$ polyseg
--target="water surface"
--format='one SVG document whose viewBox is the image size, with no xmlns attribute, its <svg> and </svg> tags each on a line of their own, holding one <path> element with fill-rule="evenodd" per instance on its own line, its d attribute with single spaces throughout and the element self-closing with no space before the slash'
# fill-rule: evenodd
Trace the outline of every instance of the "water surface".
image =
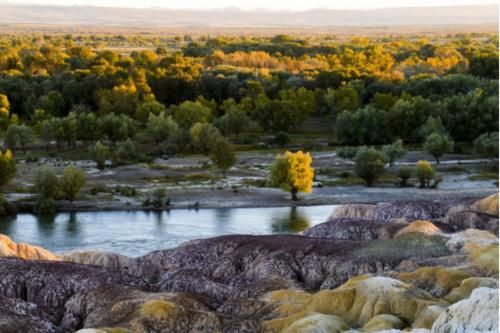
<svg viewBox="0 0 500 333">
<path fill-rule="evenodd" d="M 92 249 L 113 252 L 131 256 L 138 256 L 156 250 L 174 247 L 188 240 L 231 234 L 265 234 L 298 232 L 310 226 L 324 222 L 336 206 L 310 206 L 309 207 L 229 208 L 191 210 L 183 209 L 160 212 L 130 211 L 84 212 L 61 213 L 51 216 L 38 216 L 23 213 L 13 217 L 0 219 L 0 232 L 7 235 L 17 242 L 23 242 L 40 246 L 57 253 L 79 249 Z"/>
</svg>

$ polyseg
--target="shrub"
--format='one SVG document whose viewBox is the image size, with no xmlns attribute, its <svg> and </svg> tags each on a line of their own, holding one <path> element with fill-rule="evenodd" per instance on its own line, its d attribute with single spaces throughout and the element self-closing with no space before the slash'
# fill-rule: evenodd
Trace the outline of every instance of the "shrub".
<svg viewBox="0 0 500 333">
<path fill-rule="evenodd" d="M 165 198 L 166 198 L 167 192 L 165 188 L 158 188 L 154 190 L 152 194 L 152 198 L 151 202 L 153 206 L 159 208 L 163 206 Z"/>
<path fill-rule="evenodd" d="M 383 154 L 379 151 L 374 148 L 363 147 L 359 149 L 356 155 L 355 160 L 355 173 L 366 182 L 367 186 L 372 186 L 377 179 L 384 173 L 385 163 L 385 158 Z"/>
<path fill-rule="evenodd" d="M 398 177 L 400 180 L 400 186 L 403 187 L 408 186 L 408 180 L 411 178 L 412 174 L 412 169 L 409 167 L 405 166 L 398 168 Z"/>
<path fill-rule="evenodd" d="M 475 139 L 474 144 L 474 148 L 477 154 L 482 157 L 494 159 L 494 158 L 498 158 L 499 150 L 499 135 L 498 131 L 493 133 L 486 133 L 482 135 Z"/>
<path fill-rule="evenodd" d="M 336 149 L 336 155 L 341 158 L 352 160 L 356 156 L 358 149 L 357 147 L 351 147 L 348 146 L 344 147 L 340 147 Z"/>
<path fill-rule="evenodd" d="M 424 160 L 421 160 L 417 162 L 415 173 L 420 183 L 420 187 L 423 188 L 428 188 L 431 186 L 430 181 L 435 178 L 435 173 L 432 166 L 428 161 Z"/>
<path fill-rule="evenodd" d="M 130 139 L 127 139 L 127 140 L 119 142 L 117 145 L 117 147 L 113 157 L 114 164 L 123 164 L 121 163 L 136 161 L 138 157 L 136 146 L 134 142 Z"/>
<path fill-rule="evenodd" d="M 290 143 L 291 140 L 289 135 L 288 134 L 288 133 L 281 131 L 273 138 L 273 143 L 281 147 L 283 147 Z"/>
</svg>

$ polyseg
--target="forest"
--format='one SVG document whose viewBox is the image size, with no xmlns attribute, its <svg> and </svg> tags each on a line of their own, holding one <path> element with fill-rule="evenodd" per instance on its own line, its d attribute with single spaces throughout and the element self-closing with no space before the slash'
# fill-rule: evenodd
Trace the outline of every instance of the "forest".
<svg viewBox="0 0 500 333">
<path fill-rule="evenodd" d="M 148 155 L 187 153 L 209 153 L 211 141 L 221 140 L 238 144 L 254 144 L 262 134 L 275 135 L 276 142 L 287 142 L 289 133 L 320 133 L 328 137 L 329 145 L 375 145 L 391 143 L 398 139 L 409 144 L 422 144 L 430 132 L 439 132 L 455 142 L 455 149 L 463 149 L 481 135 L 498 130 L 498 36 L 494 34 L 457 34 L 446 35 L 372 38 L 364 37 L 340 38 L 333 36 L 300 37 L 284 35 L 269 37 L 180 36 L 167 38 L 144 35 L 106 35 L 16 34 L 0 36 L 0 96 L 1 126 L 7 146 L 15 150 L 39 142 L 50 148 L 55 141 L 55 149 L 69 149 L 82 145 L 118 145 L 124 158 L 133 153 L 134 145 L 151 143 L 140 151 Z M 322 124 L 321 128 L 306 126 L 312 118 Z"/>
</svg>

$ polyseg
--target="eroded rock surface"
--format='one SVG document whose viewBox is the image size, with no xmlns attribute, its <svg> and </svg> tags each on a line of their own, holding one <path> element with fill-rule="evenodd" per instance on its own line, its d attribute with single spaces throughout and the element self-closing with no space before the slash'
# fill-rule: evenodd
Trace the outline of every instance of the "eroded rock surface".
<svg viewBox="0 0 500 333">
<path fill-rule="evenodd" d="M 485 332 L 495 333 L 499 331 L 498 324 L 499 320 L 498 301 L 499 303 L 498 289 L 484 288 L 478 288 L 473 291 L 470 297 L 466 299 L 454 304 L 446 309 L 438 318 L 432 327 L 432 333 L 450 333 L 448 332 L 461 333 Z"/>
<path fill-rule="evenodd" d="M 0 257 L 12 257 L 31 260 L 35 259 L 44 260 L 58 260 L 59 258 L 54 254 L 47 250 L 40 247 L 27 244 L 23 243 L 16 243 L 7 236 L 0 234 Z"/>
<path fill-rule="evenodd" d="M 464 316 L 466 306 L 476 306 L 487 314 L 499 309 L 494 304 L 498 283 L 498 238 L 490 231 L 496 229 L 491 200 L 487 203 L 460 202 L 460 209 L 450 203 L 405 203 L 366 205 L 336 211 L 337 216 L 328 222 L 306 230 L 303 235 L 279 235 L 261 236 L 233 235 L 188 242 L 174 249 L 155 251 L 139 258 L 92 251 L 77 251 L 62 255 L 62 261 L 24 260 L 12 258 L 0 258 L 0 332 L 64 333 L 77 331 L 98 333 L 195 332 L 372 332 L 383 330 L 391 332 L 432 330 L 436 333 L 463 327 L 471 330 L 498 329 L 479 312 L 473 312 L 474 319 Z M 487 223 L 472 223 L 480 229 L 463 229 L 469 224 L 449 218 L 449 213 L 472 212 L 489 219 Z M 488 301 L 481 304 L 481 297 Z"/>
</svg>

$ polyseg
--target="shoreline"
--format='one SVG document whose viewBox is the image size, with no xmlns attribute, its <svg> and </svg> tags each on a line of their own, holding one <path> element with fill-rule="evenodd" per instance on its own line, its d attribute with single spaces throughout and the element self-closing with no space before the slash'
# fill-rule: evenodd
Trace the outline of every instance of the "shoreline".
<svg viewBox="0 0 500 333">
<path fill-rule="evenodd" d="M 230 190 L 220 190 L 194 189 L 173 191 L 169 197 L 173 201 L 172 205 L 158 208 L 142 206 L 142 203 L 131 198 L 123 197 L 113 201 L 91 200 L 84 200 L 71 202 L 59 201 L 56 213 L 79 212 L 145 211 L 158 212 L 176 210 L 227 209 L 256 208 L 299 207 L 356 204 L 376 204 L 382 202 L 409 201 L 425 201 L 471 199 L 479 199 L 498 192 L 498 188 L 444 189 L 430 189 L 383 187 L 346 186 L 342 187 L 331 187 L 315 188 L 312 194 L 305 195 L 298 201 L 291 201 L 286 193 L 278 189 L 264 188 L 252 188 L 240 190 L 237 194 Z M 33 213 L 34 201 L 13 201 L 18 208 L 18 213 Z"/>
</svg>

